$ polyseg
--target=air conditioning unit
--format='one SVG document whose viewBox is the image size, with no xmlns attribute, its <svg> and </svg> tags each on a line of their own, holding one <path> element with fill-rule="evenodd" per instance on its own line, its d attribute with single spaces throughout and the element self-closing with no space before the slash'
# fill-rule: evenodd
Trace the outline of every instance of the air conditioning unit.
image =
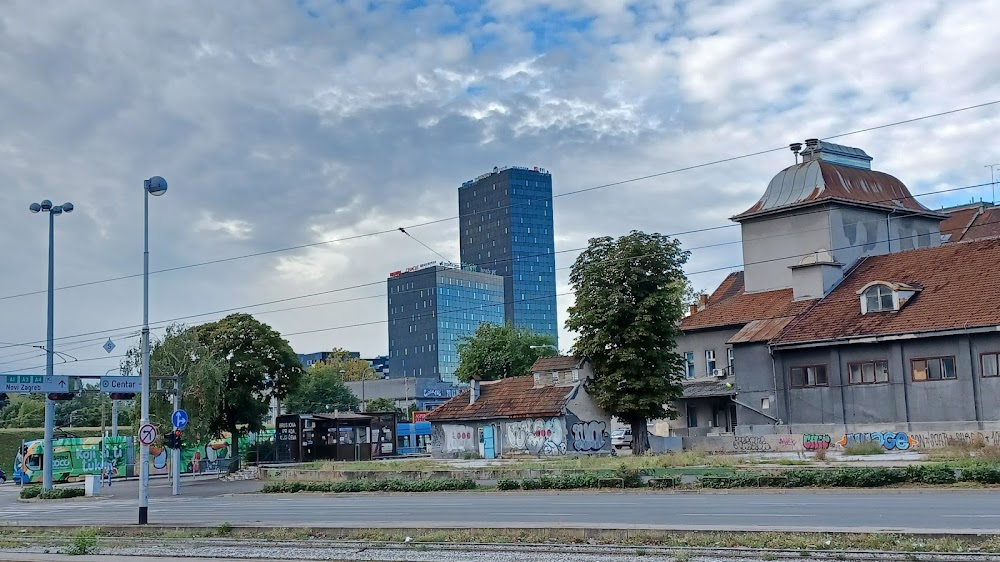
<svg viewBox="0 0 1000 562">
<path fill-rule="evenodd" d="M 712 376 L 714 377 L 721 378 L 726 376 L 726 373 L 724 369 L 713 369 L 712 372 Z"/>
</svg>

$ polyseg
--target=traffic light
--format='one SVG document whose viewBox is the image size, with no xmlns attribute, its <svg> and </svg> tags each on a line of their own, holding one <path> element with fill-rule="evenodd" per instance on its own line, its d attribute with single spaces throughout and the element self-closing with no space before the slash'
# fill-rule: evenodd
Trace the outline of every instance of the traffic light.
<svg viewBox="0 0 1000 562">
<path fill-rule="evenodd" d="M 111 393 L 110 396 L 112 400 L 133 400 L 137 394 L 133 393 Z"/>
<path fill-rule="evenodd" d="M 175 429 L 175 431 L 166 433 L 164 436 L 164 443 L 167 448 L 176 449 L 181 448 L 182 440 L 181 431 Z"/>
<path fill-rule="evenodd" d="M 72 393 L 50 393 L 46 396 L 49 400 L 58 401 L 63 401 L 72 400 L 76 396 Z"/>
</svg>

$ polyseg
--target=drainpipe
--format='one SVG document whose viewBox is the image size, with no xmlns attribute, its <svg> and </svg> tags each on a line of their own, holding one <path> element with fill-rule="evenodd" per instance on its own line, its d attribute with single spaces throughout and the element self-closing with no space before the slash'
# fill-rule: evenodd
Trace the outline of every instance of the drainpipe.
<svg viewBox="0 0 1000 562">
<path fill-rule="evenodd" d="M 772 366 L 772 383 L 775 399 L 778 395 L 777 386 L 776 366 L 773 352 L 773 348 L 769 345 L 768 350 Z M 789 415 L 789 405 L 787 391 L 782 392 L 783 397 L 782 401 L 784 405 L 786 415 Z M 775 420 L 779 425 L 784 423 L 781 419 L 773 418 L 764 414 L 767 417 Z"/>
</svg>

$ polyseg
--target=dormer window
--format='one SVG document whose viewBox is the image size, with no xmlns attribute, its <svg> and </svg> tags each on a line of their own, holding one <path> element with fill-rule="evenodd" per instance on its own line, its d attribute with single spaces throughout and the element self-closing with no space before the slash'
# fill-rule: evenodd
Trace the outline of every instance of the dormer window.
<svg viewBox="0 0 1000 562">
<path fill-rule="evenodd" d="M 891 311 L 895 309 L 892 289 L 885 285 L 879 284 L 870 287 L 865 291 L 863 296 L 865 303 L 866 313 Z"/>
<path fill-rule="evenodd" d="M 867 284 L 859 290 L 861 309 L 862 314 L 899 311 L 921 288 L 902 283 L 895 283 L 876 281 Z"/>
</svg>

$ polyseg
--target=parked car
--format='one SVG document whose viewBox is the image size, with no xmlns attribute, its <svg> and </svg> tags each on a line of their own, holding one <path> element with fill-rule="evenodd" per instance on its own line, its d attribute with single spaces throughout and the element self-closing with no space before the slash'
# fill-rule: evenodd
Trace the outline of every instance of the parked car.
<svg viewBox="0 0 1000 562">
<path fill-rule="evenodd" d="M 611 432 L 611 442 L 614 448 L 619 449 L 626 447 L 631 447 L 632 441 L 632 432 L 630 428 L 619 428 Z"/>
</svg>

